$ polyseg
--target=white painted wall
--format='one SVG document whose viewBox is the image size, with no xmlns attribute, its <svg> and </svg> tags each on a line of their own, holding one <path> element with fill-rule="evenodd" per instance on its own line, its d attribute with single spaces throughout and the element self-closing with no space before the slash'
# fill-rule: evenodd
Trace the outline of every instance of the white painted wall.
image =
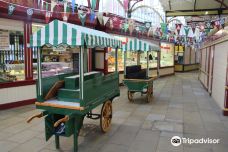
<svg viewBox="0 0 228 152">
<path fill-rule="evenodd" d="M 29 85 L 27 86 L 22 86 L 18 87 L 6 88 L 0 89 L 0 104 L 4 104 L 9 103 L 21 101 L 25 100 L 34 99 L 36 98 L 36 85 Z"/>
<path fill-rule="evenodd" d="M 226 75 L 227 62 L 228 48 L 228 41 L 218 44 L 215 45 L 214 62 L 213 82 L 212 92 L 212 96 L 216 102 L 221 108 L 222 110 L 224 107 L 224 101 L 225 93 Z"/>
</svg>

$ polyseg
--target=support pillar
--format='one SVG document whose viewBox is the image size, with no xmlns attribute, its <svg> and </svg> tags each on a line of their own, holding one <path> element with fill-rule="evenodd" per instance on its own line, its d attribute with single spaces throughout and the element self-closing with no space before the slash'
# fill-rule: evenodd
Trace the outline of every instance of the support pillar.
<svg viewBox="0 0 228 152">
<path fill-rule="evenodd" d="M 24 22 L 24 56 L 25 72 L 25 80 L 33 80 L 33 54 L 32 49 L 28 48 L 30 41 L 30 36 L 32 33 L 32 23 L 30 22 Z"/>
</svg>

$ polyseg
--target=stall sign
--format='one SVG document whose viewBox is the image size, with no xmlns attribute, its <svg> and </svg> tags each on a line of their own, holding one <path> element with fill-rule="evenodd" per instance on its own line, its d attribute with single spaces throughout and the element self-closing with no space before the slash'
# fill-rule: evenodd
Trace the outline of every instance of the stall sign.
<svg viewBox="0 0 228 152">
<path fill-rule="evenodd" d="M 63 46 L 59 47 L 53 47 L 53 51 L 56 52 L 65 52 L 66 51 L 66 47 L 61 47 Z"/>
<path fill-rule="evenodd" d="M 10 50 L 10 46 L 9 48 L 10 45 L 9 38 L 10 40 L 9 35 L 9 31 L 0 31 L 0 50 Z"/>
</svg>

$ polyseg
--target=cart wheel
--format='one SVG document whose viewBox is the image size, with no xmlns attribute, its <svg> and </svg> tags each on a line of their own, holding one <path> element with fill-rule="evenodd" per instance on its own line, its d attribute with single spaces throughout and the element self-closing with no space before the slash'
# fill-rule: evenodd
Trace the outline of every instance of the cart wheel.
<svg viewBox="0 0 228 152">
<path fill-rule="evenodd" d="M 153 87 L 151 86 L 152 87 L 148 87 L 147 94 L 147 100 L 148 104 L 152 99 L 153 95 Z"/>
<path fill-rule="evenodd" d="M 112 102 L 109 100 L 107 101 L 103 104 L 101 112 L 100 123 L 101 131 L 105 133 L 109 131 L 111 127 L 112 113 Z"/>
<path fill-rule="evenodd" d="M 128 100 L 131 102 L 133 102 L 133 95 L 134 93 L 130 91 L 128 91 Z"/>
</svg>

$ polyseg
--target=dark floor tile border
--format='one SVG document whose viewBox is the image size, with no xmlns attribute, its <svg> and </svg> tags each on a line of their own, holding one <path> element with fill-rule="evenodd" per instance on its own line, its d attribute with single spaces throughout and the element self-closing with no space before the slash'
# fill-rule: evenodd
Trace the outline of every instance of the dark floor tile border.
<svg viewBox="0 0 228 152">
<path fill-rule="evenodd" d="M 30 100 L 26 100 L 15 102 L 3 104 L 0 104 L 0 110 L 4 110 L 14 108 L 23 106 L 33 104 L 35 103 L 36 99 L 28 99 Z"/>
</svg>

